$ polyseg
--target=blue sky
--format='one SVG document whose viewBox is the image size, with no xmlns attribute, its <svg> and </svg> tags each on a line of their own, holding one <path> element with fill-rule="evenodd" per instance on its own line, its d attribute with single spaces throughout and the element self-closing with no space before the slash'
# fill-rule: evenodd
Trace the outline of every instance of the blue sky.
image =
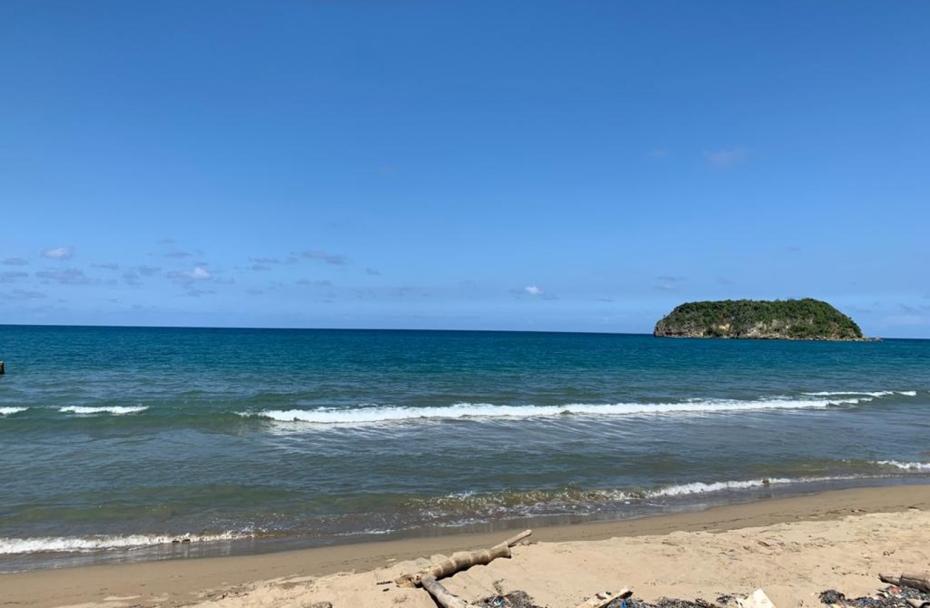
<svg viewBox="0 0 930 608">
<path fill-rule="evenodd" d="M 3 322 L 231 326 L 460 328 L 644 332 L 677 303 L 691 299 L 818 297 L 834 302 L 874 335 L 930 338 L 930 35 L 930 4 L 923 2 L 511 2 L 365 1 L 86 3 L 10 0 L 0 4 L 0 318 Z"/>
</svg>

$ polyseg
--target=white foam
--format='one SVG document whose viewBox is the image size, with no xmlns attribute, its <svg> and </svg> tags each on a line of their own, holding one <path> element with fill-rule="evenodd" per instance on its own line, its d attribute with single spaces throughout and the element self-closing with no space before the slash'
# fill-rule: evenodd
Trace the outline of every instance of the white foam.
<svg viewBox="0 0 930 608">
<path fill-rule="evenodd" d="M 23 538 L 0 538 L 0 555 L 5 555 L 48 552 L 77 552 L 82 553 L 105 550 L 137 548 L 151 546 L 176 544 L 186 541 L 195 543 L 233 540 L 252 537 L 247 534 L 230 532 L 221 534 L 196 536 L 184 535 L 177 536 L 161 535 L 94 536 L 88 537 L 45 537 Z"/>
<path fill-rule="evenodd" d="M 868 397 L 848 397 L 839 399 L 803 399 L 777 398 L 754 400 L 700 400 L 677 403 L 624 403 L 602 404 L 575 403 L 552 406 L 523 405 L 519 406 L 481 403 L 458 403 L 445 407 L 371 407 L 347 409 L 319 408 L 315 409 L 263 410 L 259 412 L 239 412 L 240 416 L 264 418 L 279 422 L 299 422 L 323 425 L 359 425 L 388 422 L 431 419 L 493 418 L 530 418 L 566 415 L 601 416 L 647 415 L 663 414 L 725 412 L 782 409 L 820 409 L 835 405 L 852 405 L 872 399 Z"/>
<path fill-rule="evenodd" d="M 877 398 L 895 395 L 906 396 L 917 396 L 917 390 L 898 391 L 890 390 L 884 390 L 882 391 L 863 392 L 857 391 L 829 391 L 807 392 L 801 394 L 808 396 L 864 396 Z"/>
<path fill-rule="evenodd" d="M 895 467 L 907 471 L 925 471 L 930 472 L 930 463 L 912 462 L 903 462 L 895 460 L 883 460 L 875 462 L 876 464 Z"/>
<path fill-rule="evenodd" d="M 148 406 L 114 406 L 98 407 L 76 406 L 65 406 L 58 410 L 63 413 L 71 413 L 81 415 L 107 414 L 116 415 L 122 415 L 138 413 L 147 410 Z"/>
<path fill-rule="evenodd" d="M 843 476 L 830 476 L 795 478 L 771 478 L 750 480 L 724 481 L 707 483 L 703 482 L 695 482 L 670 486 L 648 492 L 647 497 L 677 496 L 759 488 L 780 485 L 838 481 L 857 479 L 860 476 L 850 475 Z"/>
<path fill-rule="evenodd" d="M 29 409 L 28 407 L 0 407 L 0 416 L 8 416 L 23 412 Z"/>
</svg>

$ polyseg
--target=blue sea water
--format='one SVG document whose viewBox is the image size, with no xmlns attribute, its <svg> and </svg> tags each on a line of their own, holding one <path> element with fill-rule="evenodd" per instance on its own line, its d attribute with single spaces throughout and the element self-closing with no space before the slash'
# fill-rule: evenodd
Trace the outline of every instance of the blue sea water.
<svg viewBox="0 0 930 608">
<path fill-rule="evenodd" d="M 503 528 L 535 522 L 617 518 L 836 487 L 926 481 L 930 473 L 930 341 L 892 340 L 853 343 L 660 339 L 641 335 L 481 332 L 204 329 L 0 326 L 0 359 L 6 360 L 7 374 L 0 377 L 0 571 L 107 560 L 148 559 L 334 543 L 399 534 L 430 534 L 462 528 Z"/>
</svg>

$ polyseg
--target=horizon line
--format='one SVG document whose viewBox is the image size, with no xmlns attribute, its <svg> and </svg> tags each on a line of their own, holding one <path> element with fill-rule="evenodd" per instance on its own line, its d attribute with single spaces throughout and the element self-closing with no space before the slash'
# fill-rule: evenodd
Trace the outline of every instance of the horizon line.
<svg viewBox="0 0 930 608">
<path fill-rule="evenodd" d="M 624 336 L 653 336 L 652 332 L 622 332 L 571 330 L 499 329 L 426 328 L 345 327 L 292 327 L 270 326 L 212 326 L 190 325 L 139 325 L 127 324 L 123 325 L 47 323 L 43 324 L 31 323 L 0 323 L 0 327 L 76 328 L 149 329 L 233 330 L 298 331 L 386 331 L 409 332 L 515 333 L 561 334 L 605 335 Z M 813 342 L 828 342 L 832 340 L 795 340 L 699 337 L 689 339 L 704 340 L 736 340 L 765 342 L 772 341 Z M 869 336 L 867 341 L 896 340 L 930 340 L 930 338 L 886 336 Z M 675 338 L 680 340 L 690 338 Z"/>
</svg>

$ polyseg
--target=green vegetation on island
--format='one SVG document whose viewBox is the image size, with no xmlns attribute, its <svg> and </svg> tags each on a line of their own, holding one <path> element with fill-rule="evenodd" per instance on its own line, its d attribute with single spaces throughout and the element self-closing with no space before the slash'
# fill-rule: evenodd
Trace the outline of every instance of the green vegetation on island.
<svg viewBox="0 0 930 608">
<path fill-rule="evenodd" d="M 824 340 L 862 340 L 863 336 L 860 327 L 850 318 L 828 303 L 809 298 L 794 300 L 759 301 L 755 300 L 731 300 L 691 302 L 680 305 L 657 323 L 653 335 L 663 337 L 709 337 L 765 339 Z"/>
</svg>

